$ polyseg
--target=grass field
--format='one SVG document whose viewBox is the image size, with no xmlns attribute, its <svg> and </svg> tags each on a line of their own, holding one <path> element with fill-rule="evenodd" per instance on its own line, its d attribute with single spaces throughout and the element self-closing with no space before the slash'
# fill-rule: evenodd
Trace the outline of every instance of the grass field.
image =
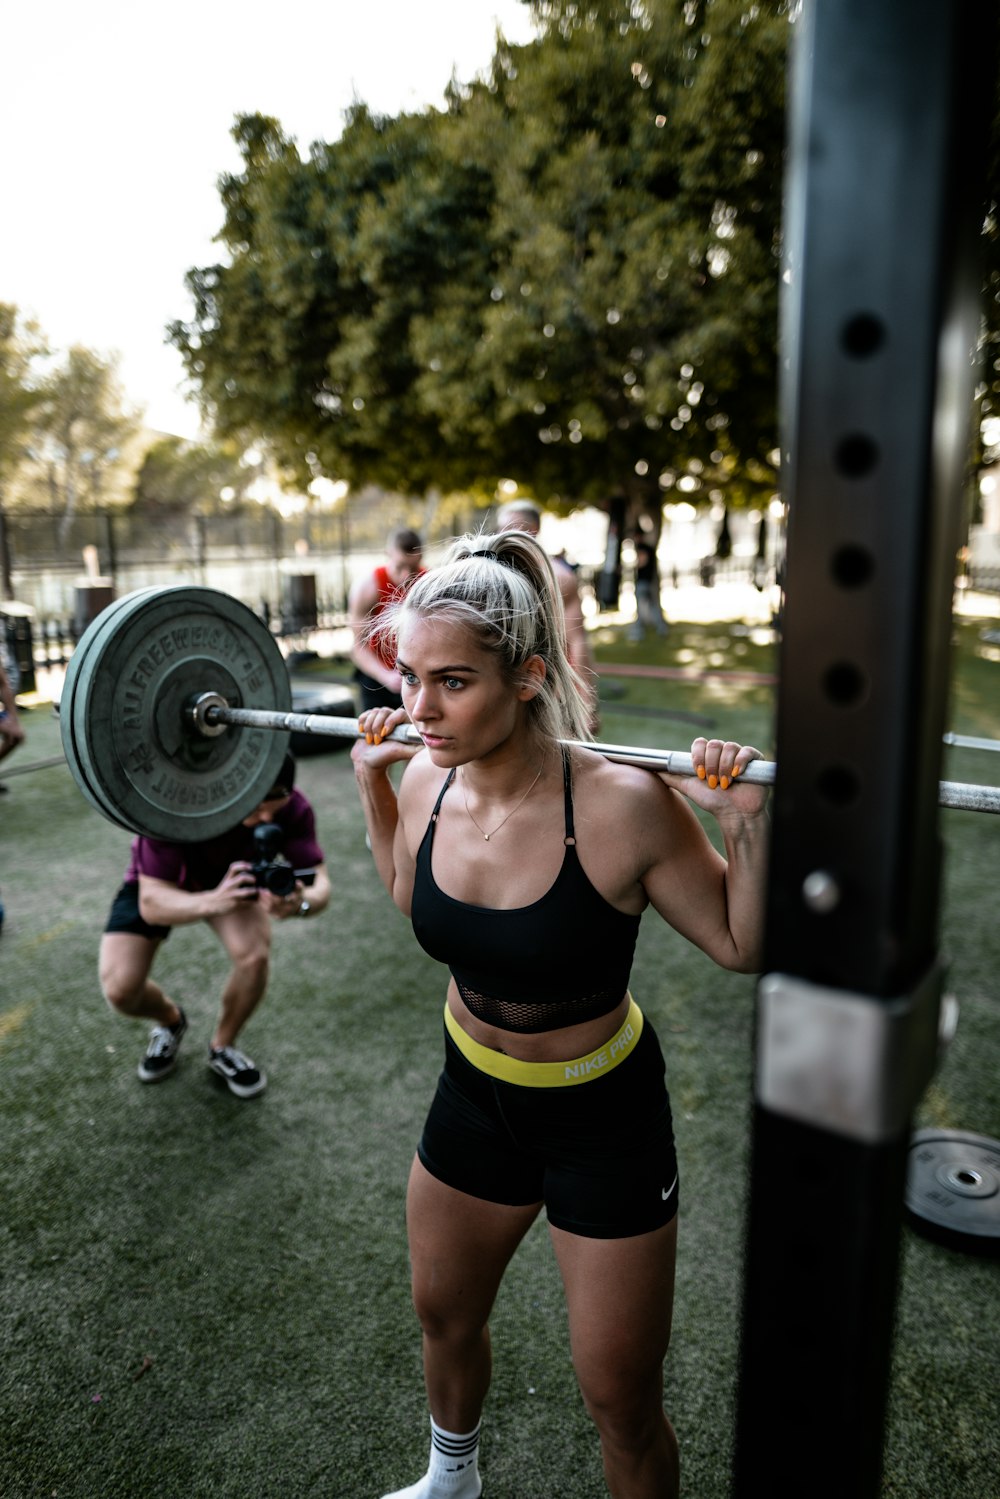
<svg viewBox="0 0 1000 1499">
<path fill-rule="evenodd" d="M 94 974 L 99 934 L 127 858 L 129 836 L 90 811 L 63 768 L 15 778 L 0 802 L 0 884 L 8 915 L 0 947 L 0 1262 L 3 1332 L 0 1354 L 0 1494 L 6 1499 L 189 1499 L 193 1496 L 372 1499 L 419 1476 L 426 1458 L 427 1430 L 416 1324 L 409 1306 L 403 1212 L 405 1176 L 440 1061 L 443 976 L 390 905 L 373 871 L 346 753 L 303 759 L 299 779 L 315 805 L 336 888 L 331 908 L 318 920 L 277 929 L 270 994 L 243 1036 L 247 1051 L 269 1072 L 269 1091 L 251 1104 L 233 1099 L 203 1065 L 224 961 L 207 929 L 179 929 L 160 952 L 157 977 L 187 1006 L 192 1023 L 177 1073 L 158 1087 L 141 1087 L 135 1074 L 146 1031 L 111 1015 Z M 721 972 L 647 915 L 632 982 L 666 1049 L 682 1173 L 680 1269 L 666 1399 L 680 1437 L 686 1496 L 711 1499 L 727 1494 L 750 1087 L 752 979 Z M 903 1499 L 988 1499 L 1000 1493 L 998 1265 L 937 1246 L 906 1231 L 883 1493 Z M 486 1499 L 595 1499 L 605 1493 L 596 1444 L 572 1380 L 560 1287 L 543 1225 L 536 1225 L 513 1263 L 494 1317 L 495 1377 L 482 1442 Z M 948 856 L 941 943 L 963 1011 L 957 1036 L 920 1107 L 918 1121 L 1000 1136 L 1000 824 L 988 815 L 944 813 Z M 664 681 L 610 675 L 611 663 L 660 663 L 768 675 L 775 657 L 766 637 L 731 626 L 676 626 L 665 645 L 630 646 L 618 629 L 595 634 L 605 672 L 602 738 L 684 748 L 698 725 L 751 741 L 772 755 L 773 687 L 740 677 Z M 980 638 L 983 621 L 959 622 L 952 728 L 1000 738 L 1000 662 Z M 946 774 L 958 780 L 997 782 L 1000 757 L 950 750 Z M 56 753 L 59 728 L 48 709 L 28 713 L 25 761 Z"/>
</svg>

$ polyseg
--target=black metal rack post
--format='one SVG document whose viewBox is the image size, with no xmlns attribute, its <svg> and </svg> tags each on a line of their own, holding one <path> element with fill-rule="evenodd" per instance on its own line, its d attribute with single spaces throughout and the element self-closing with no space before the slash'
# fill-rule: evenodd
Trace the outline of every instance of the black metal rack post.
<svg viewBox="0 0 1000 1499">
<path fill-rule="evenodd" d="M 994 91 L 993 6 L 973 0 L 807 0 L 795 28 L 782 342 L 783 485 L 790 508 L 766 966 L 758 994 L 754 1125 L 733 1493 L 864 1499 L 879 1492 L 906 1157 L 912 1112 L 935 1062 L 939 989 L 936 946 L 940 859 L 936 794 L 947 693 L 951 606 L 979 317 L 976 244 L 983 220 L 982 150 Z"/>
</svg>

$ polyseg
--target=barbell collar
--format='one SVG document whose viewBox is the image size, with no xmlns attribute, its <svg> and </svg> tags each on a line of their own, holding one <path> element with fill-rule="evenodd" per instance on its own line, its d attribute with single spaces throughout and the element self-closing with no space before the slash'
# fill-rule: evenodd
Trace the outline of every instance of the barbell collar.
<svg viewBox="0 0 1000 1499">
<path fill-rule="evenodd" d="M 220 716 L 220 710 L 227 710 L 229 705 L 221 694 L 214 692 L 203 692 L 193 699 L 186 711 L 190 724 L 199 734 L 209 738 L 218 737 L 227 731 L 229 720 Z"/>
</svg>

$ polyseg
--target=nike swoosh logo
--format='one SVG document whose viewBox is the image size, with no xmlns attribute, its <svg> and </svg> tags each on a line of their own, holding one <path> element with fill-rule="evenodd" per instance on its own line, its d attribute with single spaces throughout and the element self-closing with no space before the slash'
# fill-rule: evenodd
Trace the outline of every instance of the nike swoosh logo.
<svg viewBox="0 0 1000 1499">
<path fill-rule="evenodd" d="M 677 1177 L 675 1174 L 675 1177 L 669 1188 L 665 1188 L 661 1189 L 662 1200 L 667 1201 L 675 1190 L 677 1183 Z"/>
</svg>

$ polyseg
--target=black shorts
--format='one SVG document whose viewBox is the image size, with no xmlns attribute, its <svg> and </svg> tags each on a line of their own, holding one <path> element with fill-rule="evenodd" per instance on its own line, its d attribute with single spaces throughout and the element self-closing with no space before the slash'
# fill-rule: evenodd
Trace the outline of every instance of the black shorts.
<svg viewBox="0 0 1000 1499">
<path fill-rule="evenodd" d="M 573 1234 L 602 1239 L 629 1237 L 655 1230 L 674 1218 L 678 1205 L 678 1175 L 662 1050 L 647 1018 L 634 1051 L 608 1073 L 578 1085 L 547 1088 L 526 1087 L 488 1077 L 465 1058 L 446 1032 L 446 1061 L 418 1148 L 419 1160 L 434 1177 L 460 1191 L 485 1201 L 523 1206 L 543 1201 L 550 1224 Z"/>
<path fill-rule="evenodd" d="M 127 933 L 141 936 L 151 940 L 163 940 L 168 937 L 172 928 L 168 926 L 153 925 L 145 921 L 140 914 L 138 901 L 139 887 L 137 882 L 128 882 L 122 884 L 113 901 L 105 929 L 109 933 Z"/>
</svg>

